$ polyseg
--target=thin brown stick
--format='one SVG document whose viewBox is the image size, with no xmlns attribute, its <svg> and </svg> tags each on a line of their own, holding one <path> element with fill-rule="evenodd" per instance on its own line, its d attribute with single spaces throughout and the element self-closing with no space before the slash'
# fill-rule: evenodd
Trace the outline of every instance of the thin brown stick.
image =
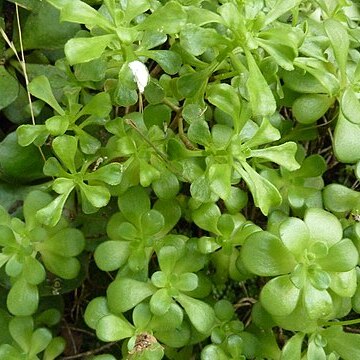
<svg viewBox="0 0 360 360">
<path fill-rule="evenodd" d="M 96 349 L 87 351 L 85 352 L 74 355 L 73 355 L 62 357 L 62 360 L 66 360 L 75 359 L 84 358 L 88 356 L 94 355 L 103 351 L 109 348 L 110 348 L 118 342 L 115 341 L 110 343 L 109 343 L 102 346 Z"/>
<path fill-rule="evenodd" d="M 26 86 L 27 88 L 27 93 L 30 109 L 31 117 L 33 125 L 35 125 L 35 118 L 31 100 L 31 96 L 29 91 L 28 90 L 29 81 L 27 73 L 26 65 L 23 46 L 22 35 L 21 27 L 20 22 L 19 12 L 17 3 L 15 3 L 16 9 L 16 16 L 18 29 L 19 37 L 21 60 L 19 59 L 20 64 L 22 68 Z"/>
</svg>

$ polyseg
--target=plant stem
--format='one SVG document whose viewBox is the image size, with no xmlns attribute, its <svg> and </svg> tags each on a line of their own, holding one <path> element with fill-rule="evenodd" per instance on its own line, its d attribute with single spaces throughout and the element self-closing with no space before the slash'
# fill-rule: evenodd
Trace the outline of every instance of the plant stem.
<svg viewBox="0 0 360 360">
<path fill-rule="evenodd" d="M 360 323 L 360 318 L 356 319 L 343 321 L 331 321 L 325 322 L 321 325 L 324 326 L 343 326 L 352 325 Z"/>
</svg>

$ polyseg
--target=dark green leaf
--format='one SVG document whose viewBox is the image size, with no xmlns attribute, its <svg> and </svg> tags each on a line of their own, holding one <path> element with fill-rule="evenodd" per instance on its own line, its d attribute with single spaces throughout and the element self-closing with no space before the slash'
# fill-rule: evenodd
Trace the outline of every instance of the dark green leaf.
<svg viewBox="0 0 360 360">
<path fill-rule="evenodd" d="M 26 18 L 26 22 L 22 22 L 21 30 L 22 36 L 22 45 L 25 50 L 34 49 L 62 49 L 66 41 L 75 35 L 80 29 L 79 25 L 66 22 L 60 24 L 59 11 L 50 4 L 44 1 L 40 2 L 36 1 L 36 5 Z"/>
<path fill-rule="evenodd" d="M 2 109 L 6 107 L 12 103 L 17 97 L 19 93 L 19 82 L 6 70 L 4 66 L 0 66 L 0 95 L 1 93 L 0 102 L 0 109 Z"/>
<path fill-rule="evenodd" d="M 18 144 L 16 132 L 12 132 L 5 137 L 0 143 L 0 179 L 16 184 L 23 183 L 28 183 L 35 180 L 45 178 L 42 169 L 44 162 L 41 156 L 39 149 L 32 144 L 26 147 L 23 147 Z"/>
</svg>

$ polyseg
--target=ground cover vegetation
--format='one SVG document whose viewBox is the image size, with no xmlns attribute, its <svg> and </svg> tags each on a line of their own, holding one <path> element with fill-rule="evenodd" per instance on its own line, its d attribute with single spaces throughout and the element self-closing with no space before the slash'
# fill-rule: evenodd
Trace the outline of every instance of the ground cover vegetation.
<svg viewBox="0 0 360 360">
<path fill-rule="evenodd" d="M 360 189 L 360 9 L 357 1 L 343 0 L 12 0 L 1 2 L 0 131 L 0 354 L 1 360 L 70 359 L 224 360 L 229 359 L 319 360 L 360 359 L 360 265 Z"/>
</svg>

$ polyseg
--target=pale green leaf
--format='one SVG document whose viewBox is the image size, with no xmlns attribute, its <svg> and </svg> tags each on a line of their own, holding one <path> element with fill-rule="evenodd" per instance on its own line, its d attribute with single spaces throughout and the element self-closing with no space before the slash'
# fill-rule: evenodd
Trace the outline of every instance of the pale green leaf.
<svg viewBox="0 0 360 360">
<path fill-rule="evenodd" d="M 295 308 L 299 300 L 300 296 L 300 291 L 292 282 L 289 275 L 283 275 L 275 278 L 269 281 L 263 288 L 260 295 L 260 299 L 261 303 L 266 310 L 271 314 L 281 316 L 285 316 L 290 314 Z"/>
<path fill-rule="evenodd" d="M 248 64 L 249 73 L 248 80 L 246 84 L 250 99 L 251 108 L 254 116 L 262 116 L 271 115 L 275 112 L 276 108 L 276 102 L 271 90 L 263 75 L 258 66 L 253 56 L 250 51 L 245 51 Z"/>
<path fill-rule="evenodd" d="M 201 333 L 205 334 L 209 334 L 210 331 L 214 323 L 215 319 L 215 314 L 213 308 L 206 303 L 183 294 L 180 294 L 176 299 L 185 310 L 191 322 L 196 329 Z"/>
<path fill-rule="evenodd" d="M 51 106 L 58 114 L 63 115 L 65 114 L 64 110 L 62 109 L 57 101 L 54 96 L 48 79 L 46 76 L 42 75 L 33 79 L 30 83 L 28 87 L 29 90 L 32 95 L 42 100 Z"/>
<path fill-rule="evenodd" d="M 296 264 L 295 258 L 276 236 L 266 231 L 258 231 L 247 237 L 242 247 L 240 254 L 246 268 L 253 273 L 260 276 L 273 276 L 290 273 L 295 268 Z"/>
<path fill-rule="evenodd" d="M 110 34 L 108 35 L 102 35 L 94 37 L 76 38 L 72 38 L 66 43 L 64 48 L 66 56 L 71 66 L 72 65 L 87 62 L 96 59 L 100 57 L 106 48 L 112 41 L 116 39 L 114 34 Z"/>
<path fill-rule="evenodd" d="M 99 339 L 106 342 L 116 341 L 133 336 L 135 330 L 133 326 L 127 321 L 113 314 L 110 314 L 100 318 L 96 326 L 96 334 Z"/>
</svg>

